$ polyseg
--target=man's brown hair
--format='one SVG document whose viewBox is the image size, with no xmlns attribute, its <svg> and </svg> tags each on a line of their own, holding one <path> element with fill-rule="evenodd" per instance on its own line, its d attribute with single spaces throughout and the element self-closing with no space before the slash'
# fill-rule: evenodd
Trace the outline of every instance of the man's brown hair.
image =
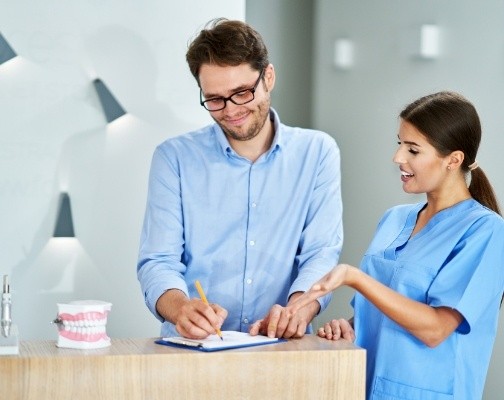
<svg viewBox="0 0 504 400">
<path fill-rule="evenodd" d="M 261 71 L 268 66 L 269 62 L 267 49 L 260 34 L 249 25 L 241 21 L 222 18 L 211 20 L 191 43 L 186 54 L 186 58 L 191 72 L 199 84 L 199 71 L 202 65 L 206 63 L 222 66 L 237 66 L 247 62 L 254 70 Z"/>
</svg>

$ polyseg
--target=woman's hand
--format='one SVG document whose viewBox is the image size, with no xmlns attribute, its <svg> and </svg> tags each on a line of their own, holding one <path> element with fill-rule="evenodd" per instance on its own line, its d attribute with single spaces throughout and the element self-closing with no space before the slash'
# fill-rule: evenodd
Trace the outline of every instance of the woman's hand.
<svg viewBox="0 0 504 400">
<path fill-rule="evenodd" d="M 350 321 L 343 319 L 334 319 L 324 324 L 324 326 L 318 329 L 317 334 L 319 337 L 328 339 L 329 340 L 335 340 L 344 339 L 353 342 L 355 339 L 355 333 Z"/>
<path fill-rule="evenodd" d="M 300 296 L 294 301 L 290 303 L 287 307 L 290 313 L 294 314 L 303 307 L 343 285 L 347 284 L 348 273 L 353 267 L 347 264 L 340 264 L 335 267 L 318 281 L 306 292 Z"/>
</svg>

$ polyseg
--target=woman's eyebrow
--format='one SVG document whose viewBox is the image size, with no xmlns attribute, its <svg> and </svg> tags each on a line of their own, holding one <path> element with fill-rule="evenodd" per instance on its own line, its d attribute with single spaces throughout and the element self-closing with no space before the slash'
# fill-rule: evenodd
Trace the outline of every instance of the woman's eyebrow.
<svg viewBox="0 0 504 400">
<path fill-rule="evenodd" d="M 412 141 L 402 141 L 399 136 L 399 135 L 397 136 L 399 141 L 406 144 L 420 147 L 422 146 L 417 143 Z"/>
</svg>

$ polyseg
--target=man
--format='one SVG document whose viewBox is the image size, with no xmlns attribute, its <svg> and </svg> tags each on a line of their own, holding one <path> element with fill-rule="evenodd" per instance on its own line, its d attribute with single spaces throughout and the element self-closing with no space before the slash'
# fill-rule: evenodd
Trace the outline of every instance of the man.
<svg viewBox="0 0 504 400">
<path fill-rule="evenodd" d="M 337 264 L 342 244 L 342 210 L 340 188 L 339 150 L 333 138 L 322 132 L 284 126 L 270 104 L 270 96 L 275 83 L 275 70 L 268 60 L 268 53 L 261 36 L 244 22 L 216 19 L 203 29 L 190 45 L 185 57 L 200 89 L 200 102 L 209 112 L 216 124 L 170 139 L 158 146 L 152 160 L 146 211 L 141 240 L 137 272 L 148 309 L 162 322 L 161 336 L 181 335 L 190 338 L 204 338 L 218 329 L 242 331 L 274 337 L 302 337 L 314 316 L 328 305 L 330 296 L 315 301 L 291 317 L 284 308 Z M 211 304 L 201 302 L 194 285 L 195 280 L 200 281 Z"/>
</svg>

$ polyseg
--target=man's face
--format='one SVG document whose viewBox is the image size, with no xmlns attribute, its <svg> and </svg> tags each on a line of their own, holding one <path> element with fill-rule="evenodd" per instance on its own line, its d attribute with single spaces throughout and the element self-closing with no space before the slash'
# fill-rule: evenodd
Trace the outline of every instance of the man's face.
<svg viewBox="0 0 504 400">
<path fill-rule="evenodd" d="M 237 105 L 228 100 L 224 109 L 217 111 L 210 111 L 210 115 L 221 128 L 230 140 L 243 141 L 251 140 L 259 134 L 264 126 L 269 115 L 270 101 L 270 93 L 274 83 L 274 71 L 271 65 L 264 70 L 264 80 L 260 81 L 256 87 L 253 100 L 243 105 Z M 229 97 L 235 93 L 253 88 L 258 79 L 261 71 L 253 70 L 249 64 L 242 64 L 238 66 L 220 66 L 212 64 L 203 64 L 200 69 L 199 80 L 203 98 L 208 99 L 220 97 Z"/>
</svg>

